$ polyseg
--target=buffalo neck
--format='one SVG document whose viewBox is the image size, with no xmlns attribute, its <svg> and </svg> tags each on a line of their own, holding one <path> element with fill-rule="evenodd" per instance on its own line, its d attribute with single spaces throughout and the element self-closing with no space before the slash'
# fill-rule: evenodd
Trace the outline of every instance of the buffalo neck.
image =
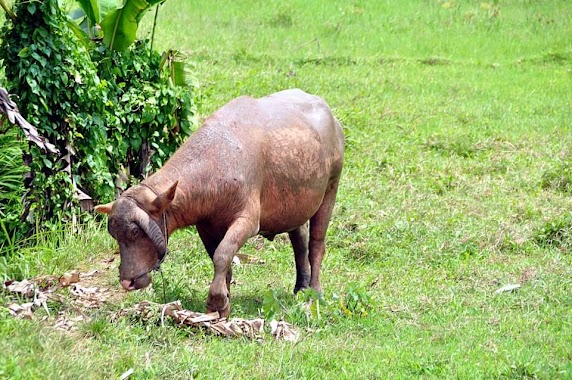
<svg viewBox="0 0 572 380">
<path fill-rule="evenodd" d="M 178 182 L 174 197 L 164 210 L 166 217 L 169 235 L 175 230 L 184 227 L 197 224 L 201 217 L 206 212 L 205 205 L 209 203 L 205 201 L 208 196 L 205 192 L 205 187 L 203 186 L 205 179 L 200 170 L 192 169 L 187 166 L 184 174 L 170 161 L 165 164 L 163 168 L 144 181 L 145 185 L 153 190 L 154 197 L 165 192 L 176 182 Z"/>
</svg>

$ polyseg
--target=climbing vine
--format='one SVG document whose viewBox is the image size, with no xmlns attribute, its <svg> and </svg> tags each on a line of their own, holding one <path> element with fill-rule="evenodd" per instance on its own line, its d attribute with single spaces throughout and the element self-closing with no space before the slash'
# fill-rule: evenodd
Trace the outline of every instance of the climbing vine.
<svg viewBox="0 0 572 380">
<path fill-rule="evenodd" d="M 0 31 L 0 55 L 5 71 L 8 92 L 14 94 L 22 115 L 60 151 L 57 155 L 47 153 L 30 144 L 24 151 L 24 160 L 30 171 L 26 185 L 24 215 L 32 227 L 38 221 L 48 225 L 50 221 L 75 220 L 80 213 L 80 205 L 87 209 L 95 202 L 105 202 L 113 199 L 115 192 L 129 185 L 129 180 L 139 180 L 149 171 L 160 167 L 164 161 L 180 144 L 196 124 L 196 85 L 178 87 L 173 84 L 169 65 L 177 61 L 174 55 L 164 56 L 151 50 L 147 41 L 138 41 L 122 52 L 109 50 L 102 42 L 82 39 L 78 34 L 79 29 L 60 8 L 57 0 L 24 1 L 17 0 L 13 8 L 14 17 L 8 18 Z"/>
</svg>

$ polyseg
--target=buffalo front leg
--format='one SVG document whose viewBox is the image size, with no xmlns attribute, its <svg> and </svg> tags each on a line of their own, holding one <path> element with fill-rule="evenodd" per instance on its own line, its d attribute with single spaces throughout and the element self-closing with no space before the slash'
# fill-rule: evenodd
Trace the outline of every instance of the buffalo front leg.
<svg viewBox="0 0 572 380">
<path fill-rule="evenodd" d="M 337 179 L 329 185 L 321 205 L 316 213 L 310 220 L 309 258 L 309 262 L 311 270 L 310 287 L 321 293 L 320 276 L 321 265 L 325 251 L 325 238 L 327 230 L 334 206 L 336 197 L 339 179 Z"/>
<path fill-rule="evenodd" d="M 232 224 L 225 233 L 225 235 L 214 252 L 212 259 L 214 266 L 214 277 L 210 287 L 207 302 L 207 313 L 218 311 L 221 317 L 227 317 L 230 312 L 230 284 L 232 273 L 232 260 L 234 256 L 243 245 L 247 239 L 255 235 L 258 229 L 258 223 L 246 218 L 238 218 Z"/>
<path fill-rule="evenodd" d="M 222 239 L 215 236 L 210 232 L 208 226 L 207 226 L 198 223 L 196 227 L 202 242 L 211 260 L 213 260 L 215 252 L 220 243 Z M 232 276 L 232 265 L 227 274 L 227 286 L 229 301 L 230 299 L 230 284 Z"/>
<path fill-rule="evenodd" d="M 294 294 L 296 294 L 299 290 L 307 288 L 310 282 L 310 266 L 308 258 L 308 252 L 309 236 L 308 223 L 307 223 L 289 232 L 289 237 L 294 251 L 296 270 L 296 281 L 294 289 Z"/>
</svg>

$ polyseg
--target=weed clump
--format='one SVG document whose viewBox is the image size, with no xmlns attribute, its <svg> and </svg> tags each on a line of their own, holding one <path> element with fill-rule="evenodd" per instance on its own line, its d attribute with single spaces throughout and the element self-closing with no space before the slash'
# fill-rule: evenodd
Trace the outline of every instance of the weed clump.
<svg viewBox="0 0 572 380">
<path fill-rule="evenodd" d="M 294 23 L 293 18 L 289 11 L 289 10 L 285 9 L 281 10 L 275 14 L 273 16 L 268 22 L 268 23 L 271 27 L 278 28 L 288 28 L 292 27 Z"/>
<path fill-rule="evenodd" d="M 343 320 L 364 318 L 375 312 L 375 303 L 367 288 L 362 285 L 354 283 L 349 283 L 341 294 L 332 293 L 327 296 L 309 288 L 298 293 L 295 298 L 285 292 L 277 291 L 270 289 L 265 293 L 260 311 L 266 319 L 278 319 L 287 320 L 295 325 L 302 326 L 323 327 L 328 324 L 337 323 Z"/>
<path fill-rule="evenodd" d="M 552 220 L 545 223 L 534 235 L 534 239 L 539 246 L 546 248 L 556 248 L 562 251 L 570 251 L 572 248 L 572 215 L 569 215 L 561 219 Z"/>
<path fill-rule="evenodd" d="M 567 194 L 572 194 L 572 160 L 565 161 L 567 162 L 562 162 L 547 170 L 543 173 L 541 181 L 541 185 L 542 189 L 548 190 L 553 190 L 561 192 Z"/>
<path fill-rule="evenodd" d="M 424 143 L 424 145 L 427 149 L 432 150 L 441 154 L 444 156 L 456 156 L 464 158 L 471 158 L 475 156 L 478 150 L 472 143 L 468 137 L 461 136 L 455 139 L 439 137 L 440 136 L 433 136 Z"/>
</svg>

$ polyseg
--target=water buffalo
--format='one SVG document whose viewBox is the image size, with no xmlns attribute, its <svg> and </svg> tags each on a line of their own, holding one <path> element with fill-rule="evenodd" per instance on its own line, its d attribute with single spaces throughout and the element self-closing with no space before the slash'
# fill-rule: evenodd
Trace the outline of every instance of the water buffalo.
<svg viewBox="0 0 572 380">
<path fill-rule="evenodd" d="M 228 316 L 230 309 L 231 264 L 234 256 L 248 239 L 258 234 L 271 239 L 277 234 L 287 232 L 293 246 L 296 268 L 295 292 L 308 286 L 320 291 L 320 269 L 325 249 L 325 237 L 335 200 L 343 164 L 344 142 L 342 128 L 323 99 L 296 89 L 282 91 L 259 99 L 244 96 L 235 99 L 214 113 L 174 154 L 161 169 L 140 184 L 127 190 L 114 202 L 96 207 L 96 211 L 108 214 L 108 231 L 119 243 L 121 262 L 119 267 L 120 283 L 127 290 L 144 288 L 150 284 L 149 272 L 160 264 L 166 253 L 168 236 L 177 229 L 194 224 L 214 266 L 214 277 L 210 286 L 207 302 L 207 312 L 218 311 L 221 316 Z"/>
</svg>

